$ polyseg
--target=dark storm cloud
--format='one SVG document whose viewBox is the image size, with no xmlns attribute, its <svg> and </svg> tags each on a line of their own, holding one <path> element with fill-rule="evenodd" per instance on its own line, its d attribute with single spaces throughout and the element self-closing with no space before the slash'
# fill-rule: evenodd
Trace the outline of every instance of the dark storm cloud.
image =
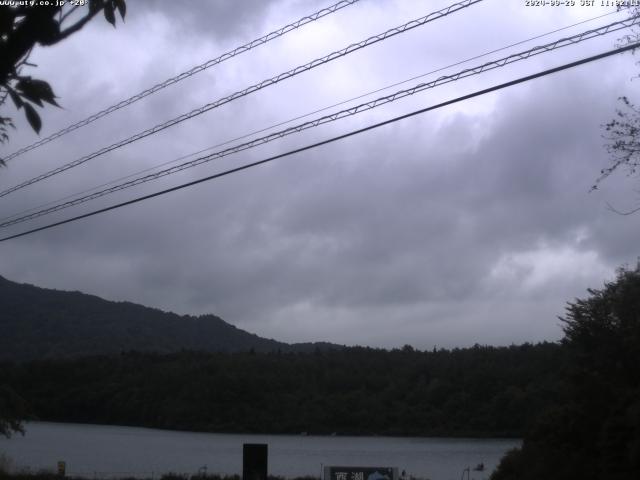
<svg viewBox="0 0 640 480">
<path fill-rule="evenodd" d="M 137 283 L 168 288 L 177 276 L 192 286 L 191 298 L 231 308 L 235 315 L 244 318 L 305 298 L 319 306 L 368 307 L 473 298 L 483 291 L 483 281 L 502 254 L 535 249 L 540 241 L 548 244 L 573 242 L 574 231 L 582 225 L 581 217 L 598 213 L 581 209 L 587 197 L 586 184 L 559 183 L 556 178 L 575 177 L 588 144 L 576 149 L 584 132 L 594 125 L 567 122 L 559 112 L 535 111 L 535 100 L 516 100 L 507 111 L 499 108 L 491 133 L 477 150 L 437 159 L 402 138 L 412 138 L 411 131 L 429 127 L 428 123 L 405 127 L 390 149 L 378 144 L 390 141 L 369 137 L 347 150 L 334 150 L 347 162 L 326 161 L 326 154 L 318 153 L 300 161 L 311 162 L 310 166 L 292 171 L 283 165 L 251 174 L 258 183 L 240 178 L 228 186 L 211 186 L 216 212 L 208 215 L 208 222 L 184 228 L 203 242 L 197 248 L 181 249 L 180 231 L 167 231 L 161 222 L 154 226 L 134 226 L 135 214 L 123 237 L 146 273 Z M 456 142 L 464 119 L 458 119 L 453 130 L 446 125 L 438 133 L 443 144 Z M 205 211 L 183 206 L 183 213 L 167 214 L 169 218 L 187 213 L 194 218 L 207 218 Z M 569 103 L 557 101 L 567 109 L 582 109 L 578 94 Z M 538 134 L 549 136 L 551 147 L 536 148 Z M 183 199 L 190 204 L 209 195 L 204 191 Z M 561 129 L 564 146 L 556 144 L 551 132 Z M 181 209 L 168 199 L 155 208 Z M 195 273 L 196 264 L 205 272 Z M 523 134 L 523 128 L 537 135 Z M 116 252 L 124 246 L 112 245 Z"/>
<path fill-rule="evenodd" d="M 44 286 L 86 291 L 116 300 L 129 300 L 182 313 L 214 313 L 243 328 L 288 341 L 326 340 L 389 346 L 410 343 L 422 347 L 534 341 L 559 337 L 556 315 L 561 314 L 564 302 L 599 284 L 622 263 L 633 261 L 637 248 L 638 217 L 619 217 L 604 209 L 605 201 L 622 201 L 619 177 L 591 195 L 588 190 L 606 160 L 599 124 L 607 120 L 628 75 L 612 76 L 622 63 L 612 62 L 557 76 L 435 112 L 216 181 L 4 245 L 0 262 L 3 276 Z M 411 59 L 421 55 L 424 46 L 415 44 L 416 35 L 394 47 L 356 56 L 344 69 L 328 68 L 228 106 L 88 165 L 63 181 L 47 183 L 2 205 L 9 212 L 28 200 L 43 202 L 63 193 L 61 186 L 79 186 L 124 174 L 335 101 L 337 93 L 326 84 L 360 93 L 369 79 L 363 72 L 376 72 L 378 86 L 411 74 Z M 220 54 L 214 43 L 241 33 L 244 41 L 264 33 L 260 22 L 270 9 L 289 4 L 258 2 L 208 2 L 181 12 L 184 3 L 147 1 L 144 8 L 181 24 L 185 44 L 168 39 L 171 30 L 160 25 L 139 49 L 131 40 L 138 30 L 118 30 L 106 58 L 130 44 L 126 86 L 102 61 L 87 59 L 88 65 L 117 98 L 148 85 L 148 80 Z M 105 144 L 104 138 L 121 137 L 217 97 L 251 74 L 260 80 L 271 70 L 309 61 L 305 45 L 324 46 L 321 28 L 308 38 L 302 35 L 256 54 L 243 70 L 234 62 L 158 95 L 48 150 L 53 159 L 33 159 L 8 173 L 11 178 L 32 175 L 40 161 L 55 162 Z M 398 106 L 258 149 L 135 191 L 145 193 L 324 138 L 402 112 Z M 101 83 L 93 82 L 77 94 L 82 101 L 73 105 L 72 85 L 62 70 L 52 70 L 74 115 L 91 114 L 88 100 Z M 411 99 L 403 104 L 406 111 L 466 92 L 475 81 Z M 297 18 L 320 5 L 298 4 L 286 17 Z M 394 55 L 394 70 L 406 65 L 406 73 L 386 70 L 379 56 Z M 83 34 L 86 42 L 100 44 L 103 26 Z M 412 18 L 436 8 L 430 5 L 398 16 Z M 481 38 L 469 15 L 467 33 Z M 72 49 L 59 55 L 71 66 Z M 354 11 L 354 28 L 360 26 L 358 11 Z M 52 112 L 52 122 L 68 112 Z M 300 54 L 290 60 L 283 52 Z"/>
</svg>

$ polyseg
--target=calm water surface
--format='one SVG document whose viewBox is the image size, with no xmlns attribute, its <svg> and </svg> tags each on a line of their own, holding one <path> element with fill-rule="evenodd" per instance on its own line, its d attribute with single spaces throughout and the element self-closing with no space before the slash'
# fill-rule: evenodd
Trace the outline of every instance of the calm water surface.
<svg viewBox="0 0 640 480">
<path fill-rule="evenodd" d="M 471 472 L 470 479 L 487 479 L 503 454 L 508 450 L 520 444 L 519 440 L 426 438 L 314 436 L 218 434 L 168 431 L 142 428 L 35 422 L 27 424 L 25 436 L 15 436 L 8 440 L 0 437 L 0 451 L 13 459 L 14 468 L 54 469 L 58 460 L 66 461 L 68 475 L 111 477 L 126 475 L 157 477 L 166 472 L 195 473 L 205 465 L 208 473 L 235 474 L 242 472 L 242 443 L 267 443 L 269 447 L 269 474 L 287 477 L 311 475 L 320 476 L 322 465 L 385 466 L 397 467 L 408 474 L 433 480 L 460 480 L 463 468 L 484 462 L 484 472 Z"/>
</svg>

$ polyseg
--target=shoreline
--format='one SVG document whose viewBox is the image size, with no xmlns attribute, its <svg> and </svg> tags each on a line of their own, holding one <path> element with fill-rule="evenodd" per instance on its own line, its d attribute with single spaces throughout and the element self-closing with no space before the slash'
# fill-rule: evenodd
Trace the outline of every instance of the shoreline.
<svg viewBox="0 0 640 480">
<path fill-rule="evenodd" d="M 158 480 L 167 472 L 179 473 L 176 480 L 201 476 L 193 474 L 206 472 L 210 478 L 233 480 L 233 475 L 242 471 L 243 443 L 268 443 L 268 471 L 277 479 L 319 478 L 322 466 L 350 465 L 395 467 L 415 477 L 426 477 L 439 480 L 459 477 L 464 468 L 485 464 L 487 473 L 495 468 L 505 453 L 521 444 L 521 440 L 505 439 L 476 439 L 417 437 L 366 437 L 277 435 L 221 434 L 198 433 L 130 427 L 35 422 L 27 425 L 27 435 L 0 441 L 0 451 L 7 455 L 12 475 L 7 480 L 20 480 L 18 473 L 25 473 L 22 480 L 49 480 L 59 461 L 65 461 L 68 477 L 93 479 L 132 478 Z M 41 470 L 50 476 L 36 477 Z"/>
<path fill-rule="evenodd" d="M 274 437 L 292 437 L 337 438 L 359 438 L 410 439 L 438 439 L 467 440 L 522 440 L 522 435 L 503 435 L 473 434 L 467 432 L 460 434 L 451 433 L 418 435 L 412 434 L 380 434 L 364 432 L 360 433 L 329 433 L 331 434 L 308 432 L 275 432 L 230 431 L 188 430 L 177 428 L 167 428 L 142 425 L 126 425 L 106 423 L 87 423 L 67 421 L 43 420 L 23 421 L 26 436 L 29 424 L 46 425 L 64 425 L 69 426 L 106 428 L 133 428 L 153 431 L 177 433 L 233 436 L 244 435 Z M 16 437 L 23 436 L 17 432 Z"/>
</svg>

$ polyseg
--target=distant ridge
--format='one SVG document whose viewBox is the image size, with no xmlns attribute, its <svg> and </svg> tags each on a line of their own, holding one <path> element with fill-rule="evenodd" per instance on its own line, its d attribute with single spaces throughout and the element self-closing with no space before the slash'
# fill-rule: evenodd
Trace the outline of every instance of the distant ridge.
<svg viewBox="0 0 640 480">
<path fill-rule="evenodd" d="M 184 316 L 128 302 L 115 302 L 79 292 L 62 291 L 13 282 L 0 276 L 0 360 L 23 361 L 42 359 L 67 358 L 91 355 L 113 355 L 128 351 L 168 353 L 186 350 L 213 352 L 233 352 L 253 350 L 257 352 L 281 351 L 285 352 L 337 348 L 341 346 L 323 342 L 315 343 L 288 344 L 271 339 L 263 338 L 235 327 L 214 315 Z"/>
</svg>

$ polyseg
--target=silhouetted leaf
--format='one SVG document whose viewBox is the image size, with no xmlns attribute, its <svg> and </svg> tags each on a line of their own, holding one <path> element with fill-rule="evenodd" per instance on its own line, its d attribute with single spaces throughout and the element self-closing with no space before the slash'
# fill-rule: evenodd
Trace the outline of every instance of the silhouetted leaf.
<svg viewBox="0 0 640 480">
<path fill-rule="evenodd" d="M 15 125 L 13 124 L 12 119 L 11 117 L 0 117 L 0 126 L 2 126 L 2 128 L 6 128 L 6 124 L 14 129 L 15 129 Z"/>
<path fill-rule="evenodd" d="M 23 108 L 22 107 L 24 102 L 22 100 L 19 96 L 13 89 L 9 88 L 8 87 L 8 92 L 17 109 Z"/>
<path fill-rule="evenodd" d="M 57 107 L 59 107 L 55 100 L 56 96 L 48 83 L 43 80 L 36 80 L 30 77 L 22 79 L 16 84 L 16 88 L 20 89 L 27 98 L 39 104 L 35 99 L 43 100 Z"/>
<path fill-rule="evenodd" d="M 124 20 L 126 13 L 126 5 L 125 0 L 114 0 L 115 6 L 117 7 L 118 11 L 120 14 L 122 19 Z"/>
<path fill-rule="evenodd" d="M 14 129 L 16 128 L 12 121 L 13 120 L 9 117 L 0 117 L 0 124 L 1 124 L 3 129 L 5 129 L 7 125 Z"/>
<path fill-rule="evenodd" d="M 39 105 L 42 106 L 41 99 L 55 106 L 59 106 L 55 100 L 55 95 L 50 85 L 46 81 L 34 79 L 29 77 L 25 77 L 20 79 L 16 86 L 22 95 L 22 96 Z"/>
<path fill-rule="evenodd" d="M 26 117 L 29 123 L 36 133 L 39 133 L 40 129 L 41 129 L 42 123 L 39 115 L 35 109 L 32 105 L 28 103 L 24 103 Z"/>
<path fill-rule="evenodd" d="M 115 17 L 113 3 L 112 5 L 111 1 L 107 1 L 104 6 L 104 15 L 106 20 L 115 27 Z"/>
<path fill-rule="evenodd" d="M 31 79 L 28 77 L 24 77 L 16 83 L 16 88 L 19 92 L 21 96 L 42 107 L 43 106 L 40 95 L 31 87 Z"/>
</svg>

